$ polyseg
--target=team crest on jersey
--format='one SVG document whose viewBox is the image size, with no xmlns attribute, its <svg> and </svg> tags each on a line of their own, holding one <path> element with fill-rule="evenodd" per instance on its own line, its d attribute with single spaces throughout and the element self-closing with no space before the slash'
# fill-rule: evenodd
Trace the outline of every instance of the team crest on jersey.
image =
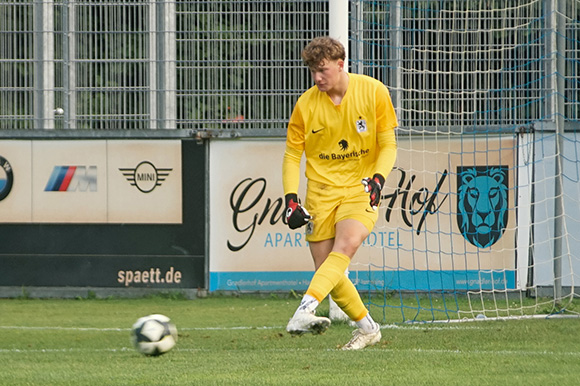
<svg viewBox="0 0 580 386">
<path fill-rule="evenodd" d="M 358 134 L 359 133 L 366 132 L 367 130 L 367 125 L 366 120 L 362 119 L 360 119 L 356 121 L 356 126 Z"/>
<path fill-rule="evenodd" d="M 508 219 L 508 166 L 470 166 L 470 167 L 457 167 L 458 196 L 457 205 L 457 219 L 459 228 L 464 238 L 476 247 L 485 248 L 494 244 L 503 236 Z"/>
</svg>

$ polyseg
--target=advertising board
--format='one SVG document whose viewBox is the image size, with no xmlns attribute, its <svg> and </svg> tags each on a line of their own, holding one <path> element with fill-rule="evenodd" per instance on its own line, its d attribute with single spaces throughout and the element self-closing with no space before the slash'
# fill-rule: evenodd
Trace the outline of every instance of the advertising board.
<svg viewBox="0 0 580 386">
<path fill-rule="evenodd" d="M 358 285 L 397 289 L 426 289 L 515 288 L 515 209 L 514 136 L 501 138 L 485 138 L 470 145 L 451 138 L 447 142 L 426 137 L 419 141 L 400 141 L 396 164 L 384 186 L 378 222 L 353 259 L 350 269 L 351 276 Z M 284 209 L 281 170 L 285 142 L 280 140 L 238 141 L 216 141 L 210 145 L 210 176 L 225 176 L 218 184 L 210 184 L 210 290 L 232 290 L 263 291 L 307 289 L 313 270 L 313 265 L 304 236 L 304 229 L 290 230 L 283 222 Z M 477 205 L 483 205 L 483 199 L 487 207 L 494 206 L 493 215 L 484 220 L 490 223 L 483 227 L 478 226 Z M 305 177 L 302 176 L 300 197 L 304 199 Z M 469 197 L 477 192 L 481 193 L 479 204 Z"/>
</svg>

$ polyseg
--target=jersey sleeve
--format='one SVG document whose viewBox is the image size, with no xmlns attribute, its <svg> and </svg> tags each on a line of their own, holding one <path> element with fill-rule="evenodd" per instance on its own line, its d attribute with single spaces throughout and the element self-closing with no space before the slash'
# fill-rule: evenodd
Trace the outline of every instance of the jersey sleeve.
<svg viewBox="0 0 580 386">
<path fill-rule="evenodd" d="M 295 149 L 287 145 L 284 155 L 282 169 L 282 179 L 283 183 L 284 195 L 291 193 L 297 194 L 299 186 L 300 174 L 300 164 L 302 152 Z"/>
<path fill-rule="evenodd" d="M 282 178 L 284 193 L 284 195 L 298 192 L 300 177 L 300 162 L 305 146 L 305 136 L 304 121 L 299 107 L 297 103 L 292 113 L 288 126 L 286 142 L 286 149 L 284 155 L 282 169 Z"/>
<path fill-rule="evenodd" d="M 393 129 L 377 133 L 377 137 L 379 148 L 379 153 L 376 162 L 375 169 L 375 173 L 379 173 L 386 179 L 388 175 L 391 171 L 394 165 L 396 159 L 397 147 L 395 133 Z"/>
<path fill-rule="evenodd" d="M 396 159 L 397 146 L 395 132 L 394 130 L 398 125 L 396 114 L 390 96 L 389 92 L 386 86 L 382 85 L 376 90 L 377 110 L 377 140 L 379 148 L 379 153 L 376 161 L 375 172 L 381 174 L 385 179 L 391 171 Z"/>
<path fill-rule="evenodd" d="M 377 133 L 389 130 L 392 130 L 398 126 L 398 123 L 394 107 L 391 100 L 389 91 L 386 86 L 382 85 L 376 89 L 376 95 Z"/>
<path fill-rule="evenodd" d="M 301 111 L 298 102 L 293 111 L 289 121 L 287 132 L 286 144 L 287 146 L 300 151 L 303 151 L 305 147 L 305 125 Z"/>
</svg>

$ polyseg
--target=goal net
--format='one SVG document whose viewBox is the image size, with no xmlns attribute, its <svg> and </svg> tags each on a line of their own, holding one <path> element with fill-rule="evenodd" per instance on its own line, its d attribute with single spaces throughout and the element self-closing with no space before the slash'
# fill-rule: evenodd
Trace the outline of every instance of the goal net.
<svg viewBox="0 0 580 386">
<path fill-rule="evenodd" d="M 367 74 L 383 81 L 389 87 L 399 120 L 397 161 L 383 191 L 379 222 L 353 261 L 350 276 L 364 295 L 373 313 L 383 312 L 384 321 L 423 321 L 537 317 L 541 315 L 576 314 L 574 299 L 580 292 L 578 288 L 580 268 L 580 0 L 559 1 L 519 0 L 501 1 L 355 1 L 350 3 L 350 71 Z"/>
</svg>

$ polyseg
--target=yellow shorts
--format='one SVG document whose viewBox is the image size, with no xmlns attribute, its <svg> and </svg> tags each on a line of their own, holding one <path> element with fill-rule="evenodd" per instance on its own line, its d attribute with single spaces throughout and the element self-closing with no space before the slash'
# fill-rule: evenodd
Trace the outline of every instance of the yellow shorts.
<svg viewBox="0 0 580 386">
<path fill-rule="evenodd" d="M 355 219 L 362 223 L 371 232 L 378 218 L 378 210 L 373 211 L 369 203 L 369 194 L 364 191 L 363 185 L 351 187 L 334 187 L 310 181 L 308 183 L 305 203 L 305 207 L 313 218 L 306 228 L 306 240 L 310 242 L 320 241 L 335 238 L 335 224 L 340 221 L 347 219 Z"/>
</svg>

